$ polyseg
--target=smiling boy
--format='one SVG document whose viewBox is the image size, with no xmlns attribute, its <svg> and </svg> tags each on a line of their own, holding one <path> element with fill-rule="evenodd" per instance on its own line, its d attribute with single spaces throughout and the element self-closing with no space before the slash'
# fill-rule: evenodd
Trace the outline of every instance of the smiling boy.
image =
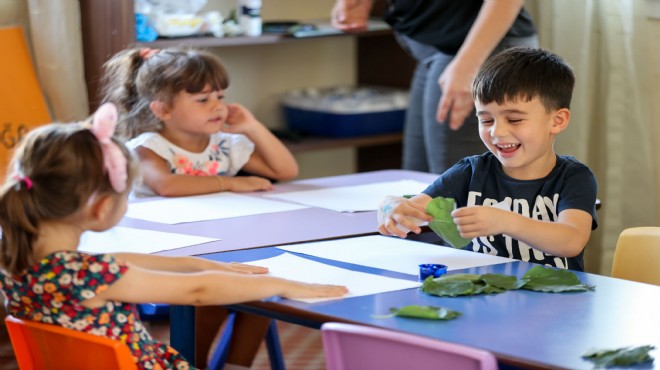
<svg viewBox="0 0 660 370">
<path fill-rule="evenodd" d="M 484 154 L 465 158 L 444 173 L 422 193 L 408 200 L 395 197 L 384 203 L 379 213 L 379 230 L 381 234 L 405 237 L 408 229 L 415 233 L 420 233 L 419 220 L 430 221 L 431 217 L 425 213 L 426 206 L 435 197 L 453 198 L 458 206 L 451 214 L 462 236 L 473 241 L 464 249 L 562 268 L 584 271 L 583 252 L 592 230 L 598 227 L 595 206 L 597 190 L 596 180 L 589 168 L 572 157 L 556 155 L 553 147 L 555 136 L 567 128 L 570 118 L 570 103 L 575 79 L 571 67 L 558 56 L 542 49 L 524 48 L 513 48 L 496 55 L 486 62 L 473 82 L 473 96 L 479 121 L 479 136 L 489 151 Z"/>
</svg>

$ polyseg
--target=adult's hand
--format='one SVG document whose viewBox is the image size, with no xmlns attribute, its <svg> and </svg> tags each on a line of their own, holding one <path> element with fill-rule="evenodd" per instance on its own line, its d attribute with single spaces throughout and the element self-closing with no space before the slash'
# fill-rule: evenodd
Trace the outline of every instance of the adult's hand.
<svg viewBox="0 0 660 370">
<path fill-rule="evenodd" d="M 338 0 L 333 7 L 331 14 L 331 23 L 333 27 L 345 32 L 356 32 L 365 31 L 368 25 L 368 21 L 371 10 L 373 4 L 371 0 Z"/>
<path fill-rule="evenodd" d="M 461 66 L 455 58 L 447 67 L 441 75 L 438 82 L 442 92 L 442 96 L 438 104 L 437 117 L 438 122 L 448 124 L 452 130 L 458 130 L 463 124 L 466 118 L 471 114 L 474 109 L 474 102 L 472 98 L 471 89 L 472 82 L 478 70 L 465 66 Z M 450 121 L 447 122 L 448 117 Z"/>
</svg>

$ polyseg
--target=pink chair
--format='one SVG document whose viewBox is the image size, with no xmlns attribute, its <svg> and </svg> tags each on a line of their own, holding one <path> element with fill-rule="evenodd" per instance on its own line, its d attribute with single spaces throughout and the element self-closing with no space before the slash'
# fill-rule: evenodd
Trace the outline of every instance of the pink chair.
<svg viewBox="0 0 660 370">
<path fill-rule="evenodd" d="M 490 352 L 466 346 L 400 332 L 365 326 L 341 323 L 326 323 L 321 326 L 322 337 L 325 353 L 327 370 L 381 370 L 422 369 L 426 368 L 456 370 L 494 370 L 498 369 L 496 358 Z"/>
</svg>

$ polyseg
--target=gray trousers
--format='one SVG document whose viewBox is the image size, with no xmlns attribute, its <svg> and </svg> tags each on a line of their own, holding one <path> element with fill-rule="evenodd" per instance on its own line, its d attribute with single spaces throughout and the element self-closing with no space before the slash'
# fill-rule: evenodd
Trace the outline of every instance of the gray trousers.
<svg viewBox="0 0 660 370">
<path fill-rule="evenodd" d="M 454 56 L 445 54 L 431 46 L 420 43 L 398 33 L 396 37 L 404 49 L 418 61 L 411 84 L 409 106 L 406 113 L 404 129 L 403 156 L 402 164 L 404 169 L 440 174 L 464 157 L 485 152 L 486 148 L 479 138 L 478 131 L 478 121 L 475 114 L 471 114 L 460 129 L 455 131 L 450 129 L 447 124 L 439 124 L 436 120 L 437 107 L 442 93 L 438 84 L 439 77 L 451 61 Z M 538 42 L 536 36 L 508 38 L 502 40 L 493 53 L 515 46 L 538 47 Z"/>
</svg>

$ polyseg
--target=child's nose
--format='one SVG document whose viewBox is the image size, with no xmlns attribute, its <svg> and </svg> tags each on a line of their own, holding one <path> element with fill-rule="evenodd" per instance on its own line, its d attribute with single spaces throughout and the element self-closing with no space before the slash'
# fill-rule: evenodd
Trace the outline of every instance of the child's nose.
<svg viewBox="0 0 660 370">
<path fill-rule="evenodd" d="M 495 121 L 493 125 L 491 127 L 491 136 L 494 137 L 501 137 L 506 135 L 508 131 L 505 124 Z"/>
</svg>

